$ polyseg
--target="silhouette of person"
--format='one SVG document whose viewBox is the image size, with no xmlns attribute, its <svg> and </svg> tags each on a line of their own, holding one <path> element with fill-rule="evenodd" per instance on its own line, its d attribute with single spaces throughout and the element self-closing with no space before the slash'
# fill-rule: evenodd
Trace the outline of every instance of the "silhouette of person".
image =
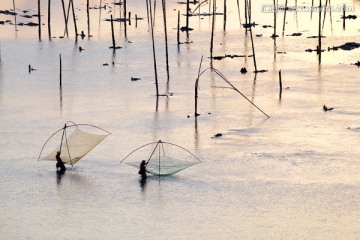
<svg viewBox="0 0 360 240">
<path fill-rule="evenodd" d="M 141 164 L 140 165 L 140 169 L 138 173 L 141 175 L 142 179 L 146 179 L 147 177 L 147 173 L 146 175 L 147 169 L 146 171 L 147 162 L 146 164 L 145 160 L 142 160 Z"/>
<path fill-rule="evenodd" d="M 57 164 L 56 162 L 56 167 L 58 172 L 63 173 L 66 171 L 66 168 L 63 161 L 62 160 L 60 156 L 61 152 L 59 151 L 58 151 L 56 156 Z M 60 171 L 59 169 L 60 167 Z"/>
</svg>

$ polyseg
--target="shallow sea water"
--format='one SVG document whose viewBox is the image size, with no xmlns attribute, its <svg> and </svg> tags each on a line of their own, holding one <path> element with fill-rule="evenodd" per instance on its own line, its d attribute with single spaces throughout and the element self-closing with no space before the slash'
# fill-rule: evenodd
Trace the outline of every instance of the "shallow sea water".
<svg viewBox="0 0 360 240">
<path fill-rule="evenodd" d="M 324 52 L 320 67 L 316 53 L 306 53 L 305 49 L 316 48 L 317 40 L 305 38 L 317 34 L 318 14 L 288 12 L 285 34 L 304 33 L 301 37 L 281 36 L 283 13 L 278 13 L 276 51 L 271 36 L 273 29 L 261 27 L 273 24 L 273 14 L 260 12 L 262 5 L 273 1 L 253 2 L 252 20 L 259 24 L 253 30 L 258 69 L 267 69 L 266 73 L 253 74 L 253 58 L 229 58 L 213 62 L 213 66 L 220 71 L 245 95 L 269 115 L 269 119 L 234 91 L 228 89 L 226 83 L 209 70 L 200 77 L 199 117 L 194 119 L 194 86 L 201 57 L 204 56 L 202 69 L 210 68 L 210 51 L 211 17 L 190 17 L 190 26 L 195 29 L 189 33 L 190 44 L 182 44 L 179 52 L 176 42 L 177 10 L 184 12 L 185 6 L 172 1 L 167 2 L 169 45 L 170 82 L 168 88 L 172 96 L 156 98 L 150 33 L 147 22 L 145 1 L 128 1 L 127 10 L 144 18 L 135 25 L 134 18 L 127 30 L 127 41 L 124 36 L 124 25 L 115 22 L 115 35 L 118 45 L 123 47 L 114 54 L 109 48 L 111 41 L 110 23 L 99 19 L 109 18 L 109 11 L 90 10 L 91 38 L 74 40 L 73 26 L 69 25 L 69 38 L 60 39 L 64 28 L 60 1 L 52 3 L 52 35 L 57 37 L 49 41 L 47 33 L 47 3 L 42 3 L 43 24 L 42 41 L 38 40 L 37 28 L 24 27 L 7 24 L 0 26 L 0 132 L 0 189 L 0 235 L 2 239 L 314 239 L 359 239 L 360 189 L 359 145 L 360 124 L 359 69 L 350 63 L 358 62 L 359 50 Z M 61 177 L 55 173 L 55 162 L 37 161 L 41 148 L 48 137 L 68 121 L 97 125 L 113 133 Z M 120 162 L 130 151 L 142 145 L 159 139 L 183 146 L 198 156 L 203 162 L 169 177 L 161 178 L 150 176 L 144 184 L 140 183 L 136 169 Z M 240 25 L 236 1 L 229 4 L 227 31 L 223 31 L 223 16 L 217 16 L 214 41 L 214 55 L 234 54 L 252 55 L 250 37 Z M 359 20 L 347 20 L 343 31 L 340 12 L 332 12 L 332 23 L 328 14 L 325 20 L 323 49 L 359 39 Z M 155 32 L 160 94 L 167 90 L 161 2 L 157 2 Z M 87 33 L 86 16 L 86 1 L 76 1 L 78 29 Z M 17 13 L 30 8 L 36 13 L 36 1 L 16 1 Z M 355 16 L 360 5 L 359 1 L 339 1 L 339 5 L 355 6 Z M 281 69 L 284 89 L 279 101 L 278 70 Z M 59 53 L 63 62 L 62 89 L 59 88 Z M 0 10 L 12 9 L 12 1 L 1 1 Z M 0 14 L 0 20 L 14 20 L 13 16 Z M 335 109 L 326 113 L 321 109 L 324 104 Z M 36 21 L 17 16 L 17 22 Z M 244 75 L 238 71 L 244 66 L 250 71 Z M 120 10 L 117 6 L 112 12 L 118 18 Z M 29 63 L 38 70 L 28 73 Z M 218 1 L 218 12 L 223 10 L 223 2 Z M 244 22 L 243 5 L 241 1 L 241 22 Z M 302 5 L 310 6 L 312 1 L 302 1 Z M 97 6 L 99 1 L 90 1 L 90 6 Z M 186 41 L 186 34 L 181 32 L 181 41 Z M 223 133 L 222 138 L 212 138 L 217 133 Z M 209 10 L 207 5 L 201 8 L 201 13 Z M 131 77 L 140 77 L 140 81 L 130 81 Z M 182 16 L 181 27 L 186 24 Z M 79 53 L 80 46 L 86 50 Z"/>
</svg>

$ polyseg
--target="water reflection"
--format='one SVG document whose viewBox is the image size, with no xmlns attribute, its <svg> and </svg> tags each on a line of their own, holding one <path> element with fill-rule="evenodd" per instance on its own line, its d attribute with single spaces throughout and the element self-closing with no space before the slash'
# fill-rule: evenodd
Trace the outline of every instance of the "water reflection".
<svg viewBox="0 0 360 240">
<path fill-rule="evenodd" d="M 145 178 L 140 178 L 139 181 L 140 187 L 142 192 L 145 192 L 146 188 L 147 179 Z"/>
<path fill-rule="evenodd" d="M 65 174 L 66 173 L 62 173 L 58 171 L 56 171 L 56 180 L 58 188 L 61 188 L 61 181 L 62 179 Z"/>
</svg>

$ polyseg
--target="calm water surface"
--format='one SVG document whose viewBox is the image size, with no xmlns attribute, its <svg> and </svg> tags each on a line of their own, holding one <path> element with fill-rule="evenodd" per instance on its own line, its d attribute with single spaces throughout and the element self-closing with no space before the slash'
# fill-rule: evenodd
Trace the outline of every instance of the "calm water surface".
<svg viewBox="0 0 360 240">
<path fill-rule="evenodd" d="M 167 16 L 169 47 L 170 83 L 166 81 L 164 33 L 160 0 L 156 4 L 155 39 L 160 93 L 173 93 L 168 97 L 160 97 L 156 101 L 151 39 L 147 18 L 145 1 L 134 0 L 127 3 L 127 11 L 132 12 L 131 25 L 127 26 L 126 38 L 123 24 L 115 23 L 116 44 L 123 47 L 114 53 L 108 48 L 112 44 L 110 23 L 103 20 L 113 15 L 118 18 L 123 9 L 106 1 L 107 9 L 90 9 L 90 37 L 75 41 L 72 20 L 69 24 L 69 37 L 62 38 L 64 29 L 61 1 L 52 1 L 51 16 L 51 37 L 49 41 L 47 22 L 47 1 L 42 1 L 42 34 L 39 42 L 37 27 L 17 26 L 6 23 L 0 26 L 0 48 L 1 52 L 0 73 L 0 188 L 0 235 L 2 239 L 317 239 L 360 239 L 360 186 L 359 143 L 360 125 L 359 68 L 350 64 L 358 61 L 359 49 L 348 51 L 324 51 L 321 66 L 315 53 L 304 52 L 317 46 L 317 38 L 306 38 L 318 35 L 318 13 L 302 12 L 287 12 L 285 34 L 282 38 L 283 13 L 277 13 L 277 33 L 280 37 L 275 41 L 270 37 L 275 29 L 262 27 L 273 24 L 273 14 L 261 12 L 263 4 L 272 4 L 272 1 L 252 1 L 252 20 L 259 24 L 253 30 L 257 67 L 268 71 L 255 75 L 252 58 L 228 58 L 213 62 L 213 66 L 220 71 L 245 95 L 269 115 L 269 119 L 228 86 L 221 78 L 211 71 L 205 72 L 200 79 L 199 102 L 200 117 L 194 118 L 194 86 L 201 57 L 204 56 L 202 70 L 210 67 L 210 55 L 211 17 L 190 17 L 190 26 L 195 30 L 179 35 L 182 42 L 188 41 L 192 44 L 176 44 L 177 11 L 184 13 L 186 6 L 175 1 L 167 1 Z M 70 120 L 79 123 L 90 123 L 101 127 L 113 133 L 63 176 L 56 175 L 54 162 L 36 161 L 41 148 L 48 137 Z M 119 162 L 134 148 L 160 139 L 178 144 L 195 153 L 203 162 L 170 177 L 149 177 L 146 184 L 141 184 L 136 169 Z M 252 54 L 250 36 L 240 24 L 244 22 L 244 2 L 240 2 L 240 21 L 236 1 L 228 1 L 227 31 L 223 31 L 223 15 L 216 16 L 214 43 L 214 56 Z M 335 11 L 325 16 L 322 49 L 359 40 L 359 20 L 347 20 L 344 31 L 340 13 Z M 38 22 L 36 18 L 28 19 L 20 16 L 27 9 L 31 15 L 37 13 L 37 1 L 21 1 L 16 1 L 16 23 Z M 86 0 L 75 2 L 78 30 L 87 34 Z M 335 6 L 353 6 L 355 11 L 346 14 L 358 15 L 359 1 L 337 1 Z M 63 63 L 62 89 L 59 88 L 59 53 Z M 5 0 L 0 3 L 1 10 L 12 9 L 12 0 Z M 280 101 L 278 75 L 281 69 L 284 89 Z M 0 21 L 15 21 L 15 16 L 0 14 Z M 217 12 L 223 12 L 223 1 L 217 1 Z M 335 109 L 326 113 L 321 109 L 324 104 Z M 208 13 L 210 5 L 203 5 L 199 11 Z M 305 0 L 297 5 L 311 6 L 311 1 Z M 100 1 L 90 1 L 90 6 L 96 8 Z M 239 72 L 244 66 L 250 71 L 244 75 Z M 302 33 L 300 37 L 286 36 L 294 33 Z M 28 64 L 37 70 L 28 73 Z M 218 132 L 224 135 L 220 138 L 212 138 Z M 185 19 L 182 15 L 181 26 L 185 26 Z M 142 78 L 138 81 L 131 81 L 131 77 Z M 144 20 L 135 21 L 135 14 Z M 79 53 L 79 46 L 86 50 Z"/>
</svg>

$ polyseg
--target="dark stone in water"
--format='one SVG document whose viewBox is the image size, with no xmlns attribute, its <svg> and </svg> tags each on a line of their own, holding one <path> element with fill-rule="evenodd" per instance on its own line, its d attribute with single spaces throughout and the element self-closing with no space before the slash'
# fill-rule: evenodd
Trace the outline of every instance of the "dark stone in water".
<svg viewBox="0 0 360 240">
<path fill-rule="evenodd" d="M 141 78 L 133 77 L 131 77 L 131 81 L 136 81 L 141 80 Z"/>
<path fill-rule="evenodd" d="M 4 21 L 0 21 L 0 24 L 3 25 L 6 23 Z"/>
<path fill-rule="evenodd" d="M 272 26 L 270 25 L 264 25 L 261 27 L 266 28 L 272 28 Z"/>
<path fill-rule="evenodd" d="M 29 15 L 20 15 L 21 17 L 28 18 L 33 18 L 33 16 Z"/>
</svg>

